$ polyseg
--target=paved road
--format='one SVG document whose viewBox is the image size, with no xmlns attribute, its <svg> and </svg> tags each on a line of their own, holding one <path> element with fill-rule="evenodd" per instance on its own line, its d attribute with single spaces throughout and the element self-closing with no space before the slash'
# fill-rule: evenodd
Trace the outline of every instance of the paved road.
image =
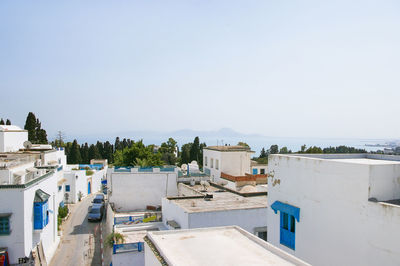
<svg viewBox="0 0 400 266">
<path fill-rule="evenodd" d="M 87 218 L 88 209 L 91 205 L 91 202 L 94 196 L 92 195 L 82 200 L 80 203 L 74 205 L 71 209 L 71 213 L 67 221 L 63 225 L 63 235 L 61 239 L 60 244 L 49 266 L 84 265 L 101 265 L 100 242 L 100 223 L 88 223 Z"/>
</svg>

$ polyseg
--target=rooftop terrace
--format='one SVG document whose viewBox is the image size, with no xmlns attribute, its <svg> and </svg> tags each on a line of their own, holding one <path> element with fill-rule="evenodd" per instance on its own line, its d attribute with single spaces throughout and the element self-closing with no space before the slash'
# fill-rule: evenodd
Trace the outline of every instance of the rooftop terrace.
<svg viewBox="0 0 400 266">
<path fill-rule="evenodd" d="M 284 154 L 286 155 L 275 154 L 271 156 L 294 157 L 303 157 L 313 159 L 331 160 L 332 161 L 351 163 L 361 164 L 374 165 L 400 164 L 400 155 L 389 155 L 377 154 L 364 153 L 360 154 Z"/>
<path fill-rule="evenodd" d="M 171 201 L 172 201 L 179 206 L 189 213 L 200 212 L 222 211 L 227 210 L 247 209 L 262 208 L 266 208 L 268 204 L 267 203 L 267 195 L 258 195 L 249 197 L 245 197 L 240 195 L 211 186 L 207 187 L 207 191 L 203 191 L 201 185 L 197 185 L 191 188 L 195 190 L 199 191 L 204 194 L 212 195 L 212 198 L 206 198 L 202 196 L 174 197 L 166 198 Z"/>
<path fill-rule="evenodd" d="M 204 147 L 204 149 L 213 150 L 223 152 L 241 152 L 246 151 L 255 153 L 253 152 L 255 151 L 251 151 L 250 147 L 243 146 L 237 145 L 235 146 L 212 146 Z"/>
<path fill-rule="evenodd" d="M 234 226 L 228 226 L 226 227 L 202 228 L 198 229 L 180 230 L 152 232 L 148 232 L 147 236 L 145 240 L 153 251 L 163 263 L 172 266 L 219 265 L 309 265 L 302 261 L 262 240 L 238 227 Z"/>
</svg>

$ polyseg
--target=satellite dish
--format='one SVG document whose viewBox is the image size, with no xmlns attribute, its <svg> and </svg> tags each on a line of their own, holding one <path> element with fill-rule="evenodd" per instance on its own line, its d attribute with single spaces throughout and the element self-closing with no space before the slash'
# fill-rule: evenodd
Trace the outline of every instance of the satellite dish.
<svg viewBox="0 0 400 266">
<path fill-rule="evenodd" d="M 181 167 L 182 170 L 185 171 L 187 170 L 187 165 L 186 164 L 182 164 Z"/>
<path fill-rule="evenodd" d="M 25 148 L 26 149 L 30 149 L 32 147 L 32 143 L 29 141 L 24 141 L 23 145 Z"/>
</svg>

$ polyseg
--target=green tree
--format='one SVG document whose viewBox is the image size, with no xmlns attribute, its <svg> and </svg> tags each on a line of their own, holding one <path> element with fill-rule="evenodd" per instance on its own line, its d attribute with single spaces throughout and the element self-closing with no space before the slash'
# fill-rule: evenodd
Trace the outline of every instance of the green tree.
<svg viewBox="0 0 400 266">
<path fill-rule="evenodd" d="M 242 146 L 245 147 L 250 148 L 250 147 L 247 143 L 243 142 L 238 142 L 237 144 L 238 146 Z"/>
<path fill-rule="evenodd" d="M 169 165 L 175 165 L 177 161 L 177 158 L 175 154 L 175 151 L 177 143 L 173 138 L 169 138 L 167 142 L 163 142 L 158 150 L 161 154 L 161 157 L 164 162 Z"/>
<path fill-rule="evenodd" d="M 259 159 L 260 158 L 267 158 L 268 155 L 267 152 L 266 152 L 264 147 L 263 147 L 260 153 Z"/>
<path fill-rule="evenodd" d="M 122 150 L 117 150 L 114 154 L 114 165 L 119 166 L 133 166 L 137 165 L 144 166 L 162 166 L 163 164 L 160 153 L 154 153 L 152 147 L 144 145 L 142 140 L 136 142 L 132 141 L 131 147 L 127 147 Z"/>
<path fill-rule="evenodd" d="M 11 122 L 8 118 L 6 121 L 6 125 L 11 125 Z"/>
<path fill-rule="evenodd" d="M 47 134 L 45 130 L 41 128 L 41 122 L 36 117 L 34 113 L 30 112 L 29 111 L 25 124 L 24 129 L 28 131 L 28 140 L 35 144 L 47 144 L 48 142 L 47 138 Z"/>
<path fill-rule="evenodd" d="M 36 118 L 34 113 L 30 112 L 29 111 L 25 124 L 24 129 L 28 131 L 28 140 L 33 143 L 35 143 L 37 142 L 36 131 Z"/>
<path fill-rule="evenodd" d="M 4 118 L 1 118 L 0 123 L 0 125 L 5 125 L 5 123 L 3 119 Z"/>
<path fill-rule="evenodd" d="M 199 163 L 200 151 L 200 143 L 199 138 L 200 137 L 196 136 L 192 145 L 191 144 L 190 155 L 190 162 L 194 160 Z"/>
<path fill-rule="evenodd" d="M 269 151 L 268 149 L 268 154 L 278 154 L 279 150 L 278 145 L 274 144 L 276 145 L 271 145 Z"/>
<path fill-rule="evenodd" d="M 100 154 L 98 150 L 96 145 L 92 144 L 91 144 L 89 148 L 88 155 L 89 162 L 92 159 L 102 159 Z"/>
<path fill-rule="evenodd" d="M 89 148 L 88 143 L 86 143 L 82 145 L 80 150 L 81 156 L 81 162 L 85 164 L 88 164 L 89 162 Z"/>
<path fill-rule="evenodd" d="M 180 158 L 180 164 L 186 164 L 191 162 L 190 157 L 191 145 L 192 147 L 193 143 L 187 143 L 183 145 L 182 145 L 181 149 Z"/>
<path fill-rule="evenodd" d="M 76 139 L 75 139 L 72 144 L 69 152 L 69 156 L 67 158 L 68 164 L 80 164 L 82 160 L 80 152 L 80 148 L 79 144 L 78 144 Z"/>
<path fill-rule="evenodd" d="M 282 147 L 279 152 L 281 154 L 288 154 L 289 152 L 288 148 L 285 146 L 286 147 Z"/>
</svg>

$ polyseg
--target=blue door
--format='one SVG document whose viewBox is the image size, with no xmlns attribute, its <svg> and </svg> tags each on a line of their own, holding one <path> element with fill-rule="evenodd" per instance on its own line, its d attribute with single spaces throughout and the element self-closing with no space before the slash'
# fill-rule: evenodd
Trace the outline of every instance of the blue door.
<svg viewBox="0 0 400 266">
<path fill-rule="evenodd" d="M 91 184 L 92 183 L 88 182 L 88 194 L 91 194 Z"/>
</svg>

